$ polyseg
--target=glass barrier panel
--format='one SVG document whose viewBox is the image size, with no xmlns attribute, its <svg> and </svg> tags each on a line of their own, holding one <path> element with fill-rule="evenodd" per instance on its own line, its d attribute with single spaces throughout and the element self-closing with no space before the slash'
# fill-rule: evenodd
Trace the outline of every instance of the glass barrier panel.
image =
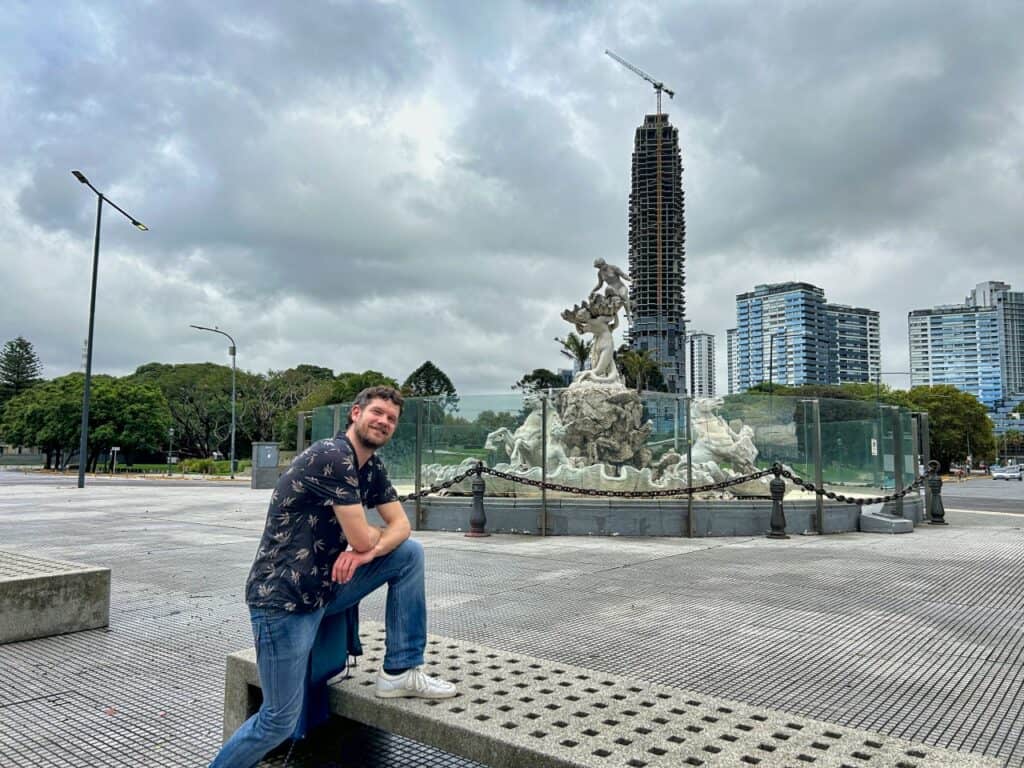
<svg viewBox="0 0 1024 768">
<path fill-rule="evenodd" d="M 542 430 L 541 395 L 533 397 L 519 393 L 489 395 L 468 395 L 450 399 L 422 398 L 421 457 L 424 487 L 459 473 L 455 468 L 482 461 L 488 466 L 507 471 L 526 472 L 528 476 L 540 479 L 542 447 Z M 486 477 L 488 495 L 497 494 L 524 497 L 540 496 L 540 489 Z M 548 424 L 549 434 L 554 425 Z"/>
<path fill-rule="evenodd" d="M 759 393 L 688 399 L 684 396 L 644 391 L 639 398 L 640 412 L 632 412 L 629 397 L 618 402 L 627 435 L 635 418 L 645 434 L 627 458 L 624 451 L 616 452 L 618 436 L 598 434 L 583 438 L 571 426 L 581 415 L 580 405 L 570 412 L 566 390 L 550 390 L 537 395 L 518 393 L 462 396 L 455 398 L 407 398 L 396 432 L 380 454 L 399 493 L 414 491 L 418 460 L 424 487 L 450 478 L 479 459 L 487 465 L 541 479 L 542 454 L 548 455 L 547 481 L 584 487 L 601 482 L 599 474 L 578 472 L 581 467 L 604 463 L 603 475 L 622 475 L 626 466 L 649 467 L 656 483 L 673 474 L 684 478 L 688 428 L 693 444 L 695 470 L 712 461 L 721 469 L 741 474 L 779 462 L 806 480 L 814 481 L 816 444 L 819 428 L 822 475 L 825 485 L 892 489 L 894 481 L 893 421 L 899 417 L 902 428 L 904 486 L 916 477 L 911 413 L 870 402 L 830 398 L 813 399 Z M 333 436 L 336 424 L 344 428 L 348 403 L 313 409 L 312 440 Z M 540 489 L 490 478 L 488 494 L 537 497 Z M 541 402 L 548 401 L 547 434 L 543 435 Z M 695 475 L 694 484 L 706 482 L 704 475 Z"/>
<path fill-rule="evenodd" d="M 405 398 L 397 426 L 388 443 L 377 452 L 386 467 L 390 481 L 400 495 L 408 494 L 415 490 L 416 423 L 418 410 L 422 407 L 420 398 Z M 347 422 L 348 406 L 342 408 L 341 428 L 344 429 Z"/>
<path fill-rule="evenodd" d="M 335 434 L 335 409 L 339 408 L 343 409 L 343 413 L 347 414 L 348 410 L 348 404 L 330 405 L 314 408 L 312 414 L 311 442 L 315 442 L 319 440 L 333 437 Z M 341 423 L 344 424 L 344 418 Z"/>
<path fill-rule="evenodd" d="M 900 417 L 902 422 L 903 440 L 904 472 L 903 485 L 907 487 L 915 481 L 918 475 L 917 463 L 918 459 L 914 438 L 916 430 L 913 417 L 909 410 L 900 408 Z"/>
</svg>

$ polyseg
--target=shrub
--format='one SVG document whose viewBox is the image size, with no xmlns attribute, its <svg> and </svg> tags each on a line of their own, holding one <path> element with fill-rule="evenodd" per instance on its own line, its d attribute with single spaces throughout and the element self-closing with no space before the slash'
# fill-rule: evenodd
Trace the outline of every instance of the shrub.
<svg viewBox="0 0 1024 768">
<path fill-rule="evenodd" d="M 210 474 L 214 472 L 216 462 L 210 458 L 190 458 L 181 460 L 178 466 L 178 470 L 184 473 L 191 473 Z"/>
</svg>

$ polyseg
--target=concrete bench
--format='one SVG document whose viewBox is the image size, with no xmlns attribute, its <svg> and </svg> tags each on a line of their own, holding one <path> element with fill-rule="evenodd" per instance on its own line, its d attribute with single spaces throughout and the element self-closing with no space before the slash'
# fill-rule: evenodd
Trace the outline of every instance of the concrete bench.
<svg viewBox="0 0 1024 768">
<path fill-rule="evenodd" d="M 459 682 L 460 694 L 449 700 L 379 699 L 374 696 L 374 679 L 384 653 L 384 626 L 363 621 L 361 634 L 365 653 L 349 679 L 331 681 L 329 706 L 334 715 L 367 724 L 496 768 L 662 767 L 740 765 L 783 766 L 891 766 L 895 768 L 928 768 L 932 766 L 995 767 L 1002 764 L 994 759 L 941 749 L 695 693 L 430 635 L 427 650 L 428 672 Z M 228 656 L 224 716 L 225 740 L 260 704 L 254 650 Z"/>
<path fill-rule="evenodd" d="M 110 588 L 110 569 L 66 562 L 0 550 L 0 643 L 28 640 L 53 635 L 104 627 L 109 624 Z"/>
</svg>

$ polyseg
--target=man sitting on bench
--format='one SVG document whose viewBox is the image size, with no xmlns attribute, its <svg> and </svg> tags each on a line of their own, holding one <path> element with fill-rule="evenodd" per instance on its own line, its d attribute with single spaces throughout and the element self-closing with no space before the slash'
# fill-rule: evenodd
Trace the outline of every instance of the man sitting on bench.
<svg viewBox="0 0 1024 768">
<path fill-rule="evenodd" d="M 332 439 L 318 441 L 298 456 L 279 480 L 272 495 L 264 531 L 245 589 L 257 654 L 257 665 L 263 696 L 262 706 L 223 746 L 210 768 L 250 768 L 293 733 L 304 705 L 304 684 L 311 652 L 323 617 L 347 610 L 387 582 L 385 659 L 376 682 L 376 696 L 446 698 L 456 695 L 455 685 L 426 675 L 421 668 L 426 642 L 426 615 L 423 546 L 410 538 L 410 526 L 376 450 L 384 446 L 395 431 L 403 402 L 401 394 L 389 387 L 371 387 L 360 392 L 351 408 L 347 429 Z M 382 529 L 369 525 L 363 508 L 375 506 L 386 524 Z"/>
</svg>

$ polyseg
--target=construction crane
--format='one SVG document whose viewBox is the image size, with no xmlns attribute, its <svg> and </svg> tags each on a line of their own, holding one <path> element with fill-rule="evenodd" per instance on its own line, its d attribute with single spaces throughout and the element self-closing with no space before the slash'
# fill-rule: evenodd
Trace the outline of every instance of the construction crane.
<svg viewBox="0 0 1024 768">
<path fill-rule="evenodd" d="M 662 281 L 663 263 L 662 230 L 662 144 L 661 101 L 662 92 L 667 93 L 670 99 L 674 97 L 674 91 L 666 87 L 663 82 L 657 80 L 642 70 L 620 57 L 609 49 L 605 49 L 605 54 L 648 82 L 652 84 L 657 96 L 656 143 L 656 259 L 656 306 L 659 317 L 662 309 Z"/>
<path fill-rule="evenodd" d="M 617 55 L 610 50 L 605 49 L 604 53 L 613 59 L 648 82 L 651 83 L 657 95 L 657 113 L 660 117 L 661 111 L 661 95 L 663 91 L 672 99 L 674 96 L 674 91 L 666 87 L 663 82 L 658 81 L 648 74 Z"/>
</svg>

